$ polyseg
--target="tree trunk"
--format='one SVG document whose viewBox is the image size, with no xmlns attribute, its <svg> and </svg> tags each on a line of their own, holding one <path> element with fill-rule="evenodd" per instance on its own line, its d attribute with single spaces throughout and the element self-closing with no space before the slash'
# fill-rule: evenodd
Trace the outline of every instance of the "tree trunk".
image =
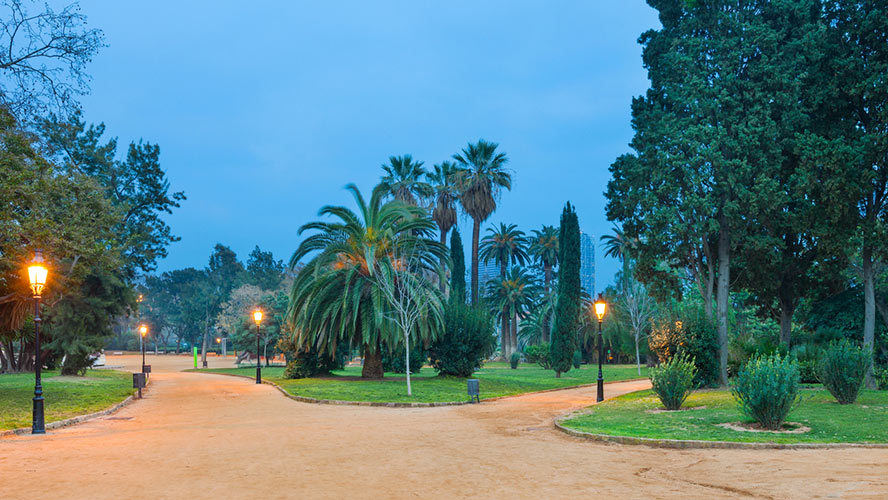
<svg viewBox="0 0 888 500">
<path fill-rule="evenodd" d="M 723 387 L 728 384 L 727 364 L 728 358 L 728 313 L 730 277 L 730 245 L 729 232 L 725 215 L 719 215 L 720 226 L 718 248 L 717 316 L 717 321 L 719 348 L 719 382 Z"/>
<path fill-rule="evenodd" d="M 517 311 L 513 311 L 511 329 L 511 344 L 513 352 L 519 352 L 519 346 L 517 338 L 518 326 L 518 320 Z"/>
<path fill-rule="evenodd" d="M 439 288 L 442 293 L 446 298 L 447 288 L 447 282 L 446 275 L 439 275 Z M 447 241 L 447 232 L 441 228 L 440 243 L 446 247 Z M 440 262 L 442 272 L 446 267 L 446 256 L 442 257 Z"/>
<path fill-rule="evenodd" d="M 549 299 L 552 275 L 552 265 L 548 263 L 544 263 L 544 288 L 546 301 Z M 547 313 L 543 319 L 543 322 L 541 334 L 541 342 L 550 342 L 550 315 Z"/>
<path fill-rule="evenodd" d="M 640 376 L 641 375 L 640 366 L 640 358 L 639 343 L 640 337 L 638 332 L 636 332 L 635 335 L 635 347 L 636 359 L 638 375 Z"/>
<path fill-rule="evenodd" d="M 408 396 L 412 396 L 411 380 L 410 359 L 410 350 L 409 335 L 405 335 L 405 360 L 407 388 L 407 392 Z"/>
<path fill-rule="evenodd" d="M 206 331 L 204 332 L 202 343 L 202 347 L 201 351 L 202 353 L 201 357 L 202 365 L 206 367 L 207 359 L 207 348 L 208 336 Z M 257 358 L 259 354 L 260 353 L 257 353 Z"/>
<path fill-rule="evenodd" d="M 874 264 L 872 256 L 872 250 L 865 242 L 862 253 L 863 265 L 864 297 L 865 303 L 863 341 L 864 348 L 873 349 L 874 345 L 875 311 Z M 865 381 L 866 388 L 875 389 L 876 385 L 872 369 L 872 362 L 866 374 Z"/>
<path fill-rule="evenodd" d="M 503 356 L 506 361 L 510 360 L 511 351 L 510 346 L 510 328 L 508 310 L 504 307 L 501 313 L 501 339 Z"/>
<path fill-rule="evenodd" d="M 364 360 L 362 370 L 362 378 L 369 379 L 381 379 L 384 375 L 382 364 L 381 346 L 377 340 L 375 348 L 371 350 L 371 346 L 364 344 Z"/>
<path fill-rule="evenodd" d="M 780 301 L 781 312 L 780 321 L 780 343 L 788 349 L 792 346 L 791 345 L 792 318 L 794 312 L 794 308 L 790 301 L 782 299 Z"/>
<path fill-rule="evenodd" d="M 478 304 L 479 296 L 479 285 L 478 281 L 479 277 L 479 241 L 480 225 L 481 221 L 478 219 L 473 219 L 472 247 L 471 251 L 472 255 L 471 270 L 471 301 L 473 305 Z"/>
</svg>

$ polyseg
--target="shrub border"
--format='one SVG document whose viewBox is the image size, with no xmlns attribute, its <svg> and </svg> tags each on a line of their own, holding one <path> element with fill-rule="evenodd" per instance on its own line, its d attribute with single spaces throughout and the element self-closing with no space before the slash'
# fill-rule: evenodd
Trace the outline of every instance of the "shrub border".
<svg viewBox="0 0 888 500">
<path fill-rule="evenodd" d="M 859 448 L 882 449 L 888 448 L 888 443 L 789 443 L 716 441 L 667 439 L 625 436 L 621 436 L 580 431 L 565 426 L 563 421 L 588 413 L 587 409 L 574 411 L 556 418 L 553 426 L 558 430 L 570 436 L 596 442 L 626 445 L 639 445 L 657 448 L 684 449 L 822 449 L 836 449 Z"/>
<path fill-rule="evenodd" d="M 420 408 L 454 406 L 471 405 L 472 401 L 437 402 L 416 403 L 392 402 L 355 401 L 319 399 L 301 396 L 290 393 L 276 383 L 263 378 L 262 383 L 273 386 L 284 395 L 289 398 L 304 403 L 374 407 L 403 408 Z M 489 402 L 528 395 L 567 390 L 596 386 L 597 382 L 592 383 L 560 388 L 547 389 L 516 394 L 481 399 L 482 402 Z M 254 377 L 231 373 L 224 373 L 190 369 L 184 371 L 204 374 L 229 376 L 250 379 Z M 624 380 L 605 382 L 605 385 L 609 384 L 631 382 L 643 380 L 647 378 L 636 378 Z"/>
<path fill-rule="evenodd" d="M 132 394 L 120 402 L 115 404 L 108 408 L 93 413 L 81 415 L 44 424 L 46 430 L 54 430 L 93 420 L 101 417 L 110 415 L 138 400 Z M 15 435 L 21 435 L 30 434 L 32 427 L 24 427 L 13 429 L 0 431 L 0 439 Z M 147 390 L 150 379 L 146 379 L 146 386 L 143 391 Z"/>
</svg>

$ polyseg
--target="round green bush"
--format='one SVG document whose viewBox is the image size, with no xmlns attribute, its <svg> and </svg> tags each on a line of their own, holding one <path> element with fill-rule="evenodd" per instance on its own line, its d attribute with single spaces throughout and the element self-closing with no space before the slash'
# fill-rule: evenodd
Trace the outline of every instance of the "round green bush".
<svg viewBox="0 0 888 500">
<path fill-rule="evenodd" d="M 496 346 L 493 318 L 486 308 L 467 305 L 455 300 L 444 305 L 444 329 L 438 339 L 431 344 L 429 351 L 430 364 L 439 374 L 461 377 L 469 377 L 479 368 L 484 360 L 492 354 Z"/>
<path fill-rule="evenodd" d="M 692 359 L 684 355 L 676 355 L 660 366 L 650 370 L 650 377 L 653 389 L 667 410 L 679 410 L 684 402 L 694 389 L 695 385 L 694 381 L 697 370 Z"/>
<path fill-rule="evenodd" d="M 763 427 L 770 430 L 779 430 L 789 414 L 800 402 L 800 375 L 797 362 L 791 357 L 783 357 L 777 354 L 754 357 L 741 368 L 732 385 L 732 393 L 738 402 L 741 412 L 758 422 Z"/>
<path fill-rule="evenodd" d="M 846 339 L 831 342 L 823 354 L 820 364 L 820 379 L 824 385 L 840 404 L 851 404 L 855 402 L 861 389 L 872 359 L 871 352 L 867 349 L 862 349 Z"/>
<path fill-rule="evenodd" d="M 390 351 L 383 349 L 382 362 L 384 372 L 389 372 L 401 374 L 406 374 L 406 369 L 405 350 L 402 344 Z M 427 356 L 421 345 L 413 345 L 410 354 L 410 366 L 411 374 L 419 373 L 424 363 L 426 362 Z"/>
<path fill-rule="evenodd" d="M 544 369 L 551 369 L 550 344 L 547 342 L 541 342 L 541 343 L 525 347 L 524 354 L 528 363 L 536 363 Z"/>
<path fill-rule="evenodd" d="M 516 369 L 519 365 L 521 358 L 521 353 L 516 351 L 511 354 L 510 359 L 510 365 L 511 369 Z"/>
</svg>

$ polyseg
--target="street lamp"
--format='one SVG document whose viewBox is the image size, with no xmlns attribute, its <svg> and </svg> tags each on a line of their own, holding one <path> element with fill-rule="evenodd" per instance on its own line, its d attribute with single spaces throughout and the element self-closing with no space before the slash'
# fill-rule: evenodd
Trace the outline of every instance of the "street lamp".
<svg viewBox="0 0 888 500">
<path fill-rule="evenodd" d="M 598 321 L 598 342 L 599 346 L 598 359 L 598 367 L 597 402 L 603 401 L 604 397 L 604 382 L 602 369 L 603 347 L 602 326 L 603 318 L 605 315 L 607 305 L 602 294 L 599 293 L 598 297 L 594 304 L 594 311 Z"/>
<path fill-rule="evenodd" d="M 137 306 L 137 322 L 141 324 L 141 304 L 143 300 L 143 295 L 139 293 L 137 300 L 138 305 Z M 143 335 L 140 335 L 139 339 L 140 345 L 140 350 L 144 351 L 143 345 L 144 341 L 143 339 Z M 144 366 L 144 360 L 143 363 Z"/>
<path fill-rule="evenodd" d="M 35 330 L 35 385 L 32 414 L 32 434 L 45 434 L 44 410 L 44 402 L 41 378 L 41 349 L 39 328 L 41 320 L 39 313 L 41 296 L 47 280 L 48 271 L 44 264 L 42 253 L 39 249 L 35 251 L 34 257 L 28 268 L 29 281 L 33 297 L 35 301 L 35 314 L 34 318 Z"/>
<path fill-rule="evenodd" d="M 148 332 L 148 327 L 144 324 L 139 327 L 141 343 L 142 359 L 142 370 L 143 374 L 146 370 L 145 355 L 145 338 Z"/>
<path fill-rule="evenodd" d="M 260 345 L 260 325 L 263 317 L 263 313 L 260 309 L 256 309 L 253 313 L 253 318 L 257 328 L 257 357 L 256 380 L 256 384 L 261 384 L 261 374 Z"/>
</svg>

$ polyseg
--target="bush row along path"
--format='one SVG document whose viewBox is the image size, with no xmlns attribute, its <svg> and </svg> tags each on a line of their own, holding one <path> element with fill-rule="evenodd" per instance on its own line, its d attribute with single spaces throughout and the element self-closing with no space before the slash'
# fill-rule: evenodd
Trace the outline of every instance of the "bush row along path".
<svg viewBox="0 0 888 500">
<path fill-rule="evenodd" d="M 553 429 L 553 418 L 594 402 L 595 387 L 527 395 L 476 405 L 436 408 L 385 408 L 304 404 L 289 400 L 272 387 L 236 377 L 180 372 L 191 364 L 189 357 L 151 356 L 154 374 L 146 397 L 111 416 L 36 437 L 31 435 L 0 439 L 0 497 L 7 499 L 58 498 L 74 499 L 295 498 L 590 498 L 597 497 L 626 498 L 888 498 L 888 450 L 671 450 L 593 443 L 567 436 Z M 606 385 L 606 396 L 610 397 L 648 387 L 646 380 Z M 135 370 L 141 360 L 135 356 L 108 356 L 108 364 Z M 222 366 L 222 360 L 212 358 L 211 365 Z"/>
</svg>

